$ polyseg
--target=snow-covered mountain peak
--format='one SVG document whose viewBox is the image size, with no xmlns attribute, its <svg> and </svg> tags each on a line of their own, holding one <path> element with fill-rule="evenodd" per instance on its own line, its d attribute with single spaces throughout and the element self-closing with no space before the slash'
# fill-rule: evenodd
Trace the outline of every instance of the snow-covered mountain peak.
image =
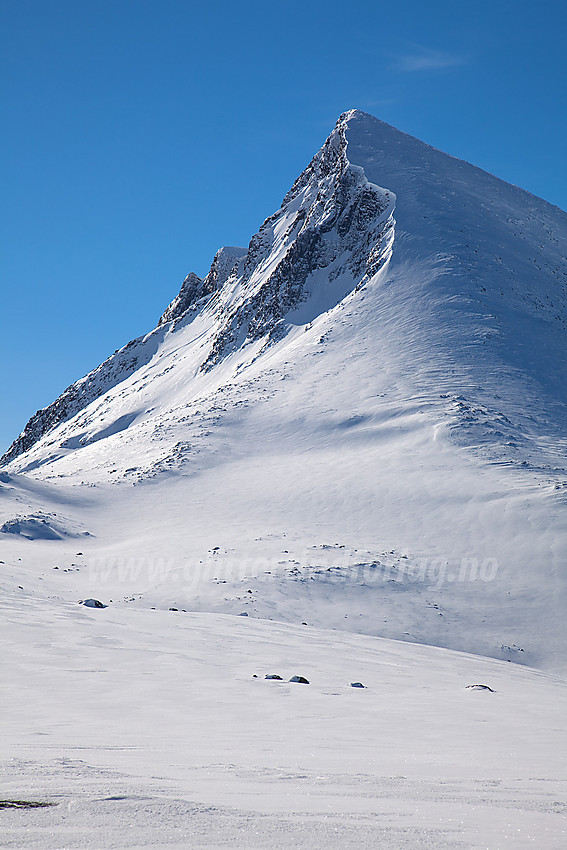
<svg viewBox="0 0 567 850">
<path fill-rule="evenodd" d="M 393 193 L 368 182 L 362 169 L 350 163 L 346 157 L 347 142 L 344 133 L 345 126 L 340 122 L 284 199 L 280 210 L 266 220 L 250 242 L 240 275 L 236 274 L 218 299 L 216 313 L 220 326 L 205 364 L 208 369 L 233 350 L 257 340 L 276 341 L 285 336 L 290 322 L 306 323 L 325 310 L 332 308 L 349 292 L 371 278 L 388 259 L 393 236 L 395 197 Z"/>
<path fill-rule="evenodd" d="M 346 322 L 352 329 L 351 340 L 372 370 L 378 348 L 382 358 L 406 363 L 398 377 L 411 378 L 415 394 L 428 396 L 435 390 L 463 405 L 483 410 L 484 422 L 495 407 L 493 382 L 498 383 L 498 414 L 520 420 L 525 389 L 554 406 L 554 416 L 544 418 L 548 444 L 559 437 L 556 425 L 565 420 L 565 368 L 559 352 L 564 350 L 567 309 L 565 259 L 567 252 L 567 216 L 558 209 L 462 161 L 449 156 L 359 110 L 349 110 L 340 116 L 330 135 L 286 195 L 279 210 L 267 218 L 246 248 L 224 247 L 217 252 L 205 279 L 191 273 L 153 331 L 124 347 L 35 416 L 2 459 L 20 469 L 42 467 L 42 475 L 80 449 L 81 457 L 95 435 L 102 433 L 118 443 L 143 422 L 146 432 L 157 427 L 156 410 L 165 415 L 190 396 L 199 399 L 228 382 L 237 393 L 235 377 L 254 364 L 260 371 L 276 348 L 282 361 L 299 356 L 297 331 L 309 331 L 303 340 L 337 338 Z M 340 353 L 334 343 L 326 351 L 328 363 Z M 359 338 L 360 327 L 371 328 L 369 335 Z M 388 335 L 387 351 L 378 341 Z M 81 469 L 79 456 L 71 467 Z"/>
</svg>

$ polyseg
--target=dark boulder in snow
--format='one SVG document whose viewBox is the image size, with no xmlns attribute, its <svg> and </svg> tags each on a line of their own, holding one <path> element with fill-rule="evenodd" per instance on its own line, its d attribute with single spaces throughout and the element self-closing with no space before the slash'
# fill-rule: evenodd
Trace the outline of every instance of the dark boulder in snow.
<svg viewBox="0 0 567 850">
<path fill-rule="evenodd" d="M 473 685 L 468 685 L 464 687 L 467 689 L 482 690 L 486 690 L 494 693 L 495 691 L 490 687 L 484 684 L 471 684 Z"/>
<path fill-rule="evenodd" d="M 85 600 L 80 603 L 87 607 L 101 609 L 109 606 L 105 605 L 98 600 L 91 598 Z"/>
<path fill-rule="evenodd" d="M 355 688 L 365 688 L 365 686 L 360 682 L 351 682 L 350 685 L 350 687 Z"/>
<path fill-rule="evenodd" d="M 289 682 L 307 684 L 309 684 L 309 681 L 304 677 L 295 675 L 290 678 Z"/>
<path fill-rule="evenodd" d="M 282 677 L 277 674 L 266 674 L 265 679 L 283 681 Z"/>
</svg>

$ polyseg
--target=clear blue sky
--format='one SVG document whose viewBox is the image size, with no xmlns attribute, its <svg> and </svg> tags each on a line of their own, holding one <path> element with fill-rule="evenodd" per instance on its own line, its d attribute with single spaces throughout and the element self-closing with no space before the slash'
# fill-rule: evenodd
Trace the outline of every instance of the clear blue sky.
<svg viewBox="0 0 567 850">
<path fill-rule="evenodd" d="M 323 142 L 342 110 L 361 108 L 443 150 L 468 160 L 567 209 L 567 48 L 567 4 L 562 0 L 474 0 L 398 0 L 394 3 L 303 0 L 234 2 L 177 0 L 0 0 L 2 72 L 2 282 L 0 312 L 0 450 L 15 438 L 32 414 L 128 340 L 151 329 L 189 271 L 205 274 L 216 249 L 223 244 L 246 245 L 264 218 L 277 208 L 285 192 Z"/>
</svg>

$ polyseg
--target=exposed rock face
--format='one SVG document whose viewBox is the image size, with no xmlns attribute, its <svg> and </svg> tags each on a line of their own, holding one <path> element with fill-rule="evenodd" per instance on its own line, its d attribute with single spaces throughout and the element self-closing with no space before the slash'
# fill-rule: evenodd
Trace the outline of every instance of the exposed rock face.
<svg viewBox="0 0 567 850">
<path fill-rule="evenodd" d="M 217 252 L 214 258 L 209 272 L 203 280 L 191 272 L 183 282 L 180 292 L 166 309 L 160 318 L 158 325 L 162 325 L 198 311 L 214 293 L 220 290 L 232 273 L 238 269 L 239 260 L 246 255 L 246 249 L 237 247 L 222 247 Z"/>
<path fill-rule="evenodd" d="M 234 274 L 236 276 L 242 260 L 247 254 L 247 249 L 242 247 L 226 246 L 218 250 L 212 262 L 210 270 L 205 280 L 205 284 L 206 294 L 211 294 L 221 289 L 229 278 Z"/>
<path fill-rule="evenodd" d="M 191 272 L 184 280 L 179 293 L 173 301 L 168 306 L 162 315 L 159 320 L 158 325 L 164 324 L 181 316 L 201 299 L 204 294 L 204 280 L 198 277 L 195 273 Z"/>
<path fill-rule="evenodd" d="M 269 341 L 276 341 L 285 335 L 285 316 L 309 298 L 308 278 L 317 272 L 326 271 L 325 280 L 317 285 L 324 287 L 344 276 L 348 281 L 335 303 L 355 286 L 359 286 L 375 274 L 387 260 L 393 236 L 395 195 L 368 182 L 362 168 L 350 164 L 347 158 L 346 117 L 342 115 L 334 131 L 286 196 L 279 211 L 267 219 L 250 243 L 239 283 L 239 295 L 224 318 L 203 368 L 209 369 L 232 348 L 266 336 Z M 327 307 L 333 306 L 333 296 L 329 293 Z"/>
<path fill-rule="evenodd" d="M 287 317 L 307 302 L 317 289 L 318 311 L 331 308 L 353 289 L 364 284 L 388 259 L 393 238 L 395 195 L 368 182 L 361 167 L 349 164 L 347 156 L 348 113 L 339 119 L 333 132 L 285 197 L 280 210 L 265 221 L 247 248 L 222 247 L 215 256 L 208 275 L 203 279 L 192 273 L 185 279 L 179 293 L 162 314 L 156 328 L 145 336 L 132 341 L 111 356 L 92 372 L 66 389 L 52 404 L 36 413 L 0 461 L 3 466 L 25 452 L 46 434 L 79 412 L 144 366 L 153 358 L 167 333 L 173 333 L 197 316 L 212 313 L 214 319 L 201 365 L 203 371 L 210 370 L 229 353 L 249 343 L 265 338 L 265 345 L 282 340 L 289 327 Z M 310 316 L 296 318 L 296 323 L 308 322 Z"/>
</svg>

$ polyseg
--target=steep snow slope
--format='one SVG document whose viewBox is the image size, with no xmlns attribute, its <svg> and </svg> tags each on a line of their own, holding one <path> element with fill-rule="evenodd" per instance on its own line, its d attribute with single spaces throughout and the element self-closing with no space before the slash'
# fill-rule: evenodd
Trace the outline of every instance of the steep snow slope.
<svg viewBox="0 0 567 850">
<path fill-rule="evenodd" d="M 556 668 L 565 664 L 566 446 L 565 350 L 567 215 L 537 198 L 433 149 L 358 111 L 343 114 L 330 137 L 246 250 L 222 249 L 204 281 L 190 275 L 154 331 L 121 350 L 35 417 L 5 457 L 3 550 L 8 558 L 25 557 L 40 570 L 55 551 L 68 568 L 78 547 L 63 535 L 60 514 L 48 500 L 65 496 L 68 533 L 85 528 L 83 572 L 56 585 L 66 600 L 88 595 L 133 599 L 132 605 L 255 615 L 418 641 Z M 37 538 L 47 523 L 62 540 L 23 539 L 9 523 L 31 515 Z M 55 486 L 30 494 L 29 477 Z"/>
</svg>

